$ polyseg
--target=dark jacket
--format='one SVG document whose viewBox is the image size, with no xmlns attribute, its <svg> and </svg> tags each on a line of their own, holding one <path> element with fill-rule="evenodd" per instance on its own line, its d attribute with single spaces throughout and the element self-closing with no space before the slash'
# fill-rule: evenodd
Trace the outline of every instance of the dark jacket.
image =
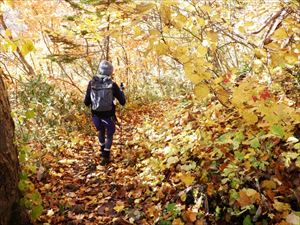
<svg viewBox="0 0 300 225">
<path fill-rule="evenodd" d="M 118 100 L 121 105 L 125 105 L 126 101 L 125 96 L 123 92 L 115 82 L 113 82 L 113 96 Z M 91 110 L 93 115 L 96 115 L 101 118 L 105 118 L 114 117 L 115 115 L 115 106 L 113 102 L 112 101 L 113 109 L 110 111 L 99 112 L 92 110 Z M 88 85 L 84 101 L 84 104 L 87 106 L 91 106 L 91 84 L 92 80 L 91 80 Z M 98 77 L 94 76 L 93 79 L 99 79 Z"/>
</svg>

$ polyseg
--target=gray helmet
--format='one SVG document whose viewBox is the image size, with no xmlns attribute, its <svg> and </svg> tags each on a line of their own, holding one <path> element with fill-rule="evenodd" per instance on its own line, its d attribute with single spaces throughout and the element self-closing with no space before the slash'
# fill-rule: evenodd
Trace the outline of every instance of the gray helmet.
<svg viewBox="0 0 300 225">
<path fill-rule="evenodd" d="M 99 65 L 98 72 L 98 74 L 104 75 L 111 76 L 113 72 L 113 66 L 109 61 L 103 60 L 102 60 Z"/>
</svg>

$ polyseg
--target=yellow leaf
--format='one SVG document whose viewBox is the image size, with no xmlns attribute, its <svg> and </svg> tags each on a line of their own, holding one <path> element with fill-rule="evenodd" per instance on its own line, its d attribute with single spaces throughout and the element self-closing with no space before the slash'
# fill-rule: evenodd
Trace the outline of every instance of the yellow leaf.
<svg viewBox="0 0 300 225">
<path fill-rule="evenodd" d="M 203 77 L 202 77 L 198 74 L 193 72 L 191 73 L 186 73 L 186 77 L 190 80 L 195 84 L 199 84 L 200 82 L 204 80 Z"/>
<path fill-rule="evenodd" d="M 157 29 L 153 29 L 149 31 L 150 35 L 153 36 L 160 36 L 161 34 Z"/>
<path fill-rule="evenodd" d="M 217 47 L 218 38 L 218 34 L 217 33 L 213 31 L 209 31 L 207 34 L 207 37 L 208 39 L 212 50 L 215 51 Z"/>
<path fill-rule="evenodd" d="M 199 84 L 195 87 L 194 91 L 197 98 L 202 99 L 206 97 L 207 97 L 210 92 L 208 86 L 203 84 Z"/>
<path fill-rule="evenodd" d="M 207 48 L 200 45 L 197 49 L 197 54 L 198 52 L 199 56 L 205 56 L 205 55 L 207 52 Z"/>
<path fill-rule="evenodd" d="M 270 43 L 264 46 L 266 47 L 266 48 L 274 50 L 279 50 L 281 48 L 279 43 L 273 42 Z"/>
<path fill-rule="evenodd" d="M 156 51 L 158 55 L 163 55 L 168 53 L 168 49 L 169 49 L 167 45 L 164 43 L 162 42 L 158 44 L 155 46 L 155 51 Z"/>
<path fill-rule="evenodd" d="M 243 26 L 239 26 L 239 28 L 238 28 L 241 33 L 245 33 L 246 32 L 244 27 Z"/>
<path fill-rule="evenodd" d="M 142 31 L 140 27 L 136 26 L 132 29 L 134 30 L 134 35 L 137 36 L 138 36 L 142 34 Z"/>
<path fill-rule="evenodd" d="M 209 31 L 207 35 L 209 40 L 212 42 L 215 42 L 213 43 L 217 42 L 218 38 L 218 34 L 217 33 L 213 31 Z"/>
<path fill-rule="evenodd" d="M 11 7 L 14 7 L 14 2 L 15 4 L 14 0 L 5 0 L 6 4 L 7 4 Z"/>
<path fill-rule="evenodd" d="M 247 22 L 243 25 L 247 27 L 255 25 L 253 24 L 255 23 L 248 21 L 250 22 Z"/>
<path fill-rule="evenodd" d="M 140 13 L 144 13 L 150 10 L 155 7 L 155 4 L 151 3 L 147 4 L 143 3 L 141 4 L 136 6 L 136 8 Z"/>
<path fill-rule="evenodd" d="M 116 205 L 113 209 L 117 212 L 121 212 L 124 208 L 124 203 L 120 201 L 117 201 Z"/>
<path fill-rule="evenodd" d="M 299 62 L 299 55 L 298 55 L 294 53 L 287 53 L 289 54 L 285 54 L 284 57 L 288 64 L 295 64 Z"/>
<path fill-rule="evenodd" d="M 175 24 L 176 28 L 180 29 L 184 27 L 186 24 L 187 18 L 183 15 L 180 13 L 173 19 L 175 20 Z"/>
<path fill-rule="evenodd" d="M 261 187 L 265 189 L 275 189 L 276 187 L 276 183 L 274 181 L 270 180 L 265 180 L 263 181 L 262 182 Z"/>
<path fill-rule="evenodd" d="M 257 48 L 254 49 L 255 55 L 257 58 L 266 58 L 267 57 L 267 53 L 265 49 Z"/>
<path fill-rule="evenodd" d="M 192 184 L 193 183 L 195 178 L 191 175 L 189 174 L 182 174 L 180 177 L 181 181 L 186 185 L 188 186 Z"/>
<path fill-rule="evenodd" d="M 12 33 L 10 29 L 6 29 L 5 32 L 5 36 L 7 37 L 11 37 L 12 35 Z"/>
<path fill-rule="evenodd" d="M 221 86 L 217 86 L 219 87 L 215 88 L 215 94 L 221 103 L 225 104 L 226 105 L 229 99 L 229 93 Z"/>
<path fill-rule="evenodd" d="M 246 122 L 248 123 L 246 124 L 255 124 L 258 120 L 258 118 L 254 112 L 247 110 L 247 111 L 245 110 L 241 112 L 241 114 Z"/>
<path fill-rule="evenodd" d="M 212 9 L 209 5 L 204 5 L 200 7 L 200 9 L 208 13 L 209 13 L 213 10 Z"/>
<path fill-rule="evenodd" d="M 33 42 L 30 40 L 28 40 L 24 42 L 21 48 L 21 51 L 23 55 L 27 55 L 27 54 L 35 49 L 34 46 Z"/>
<path fill-rule="evenodd" d="M 160 12 L 162 20 L 164 21 L 164 23 L 168 24 L 170 22 L 171 18 L 171 11 L 169 6 L 165 4 L 161 4 Z"/>
<path fill-rule="evenodd" d="M 287 38 L 288 36 L 287 32 L 286 31 L 283 27 L 281 27 L 275 31 L 272 36 L 274 36 L 272 37 L 278 40 L 281 40 Z"/>
<path fill-rule="evenodd" d="M 205 20 L 202 18 L 198 18 L 197 21 L 198 25 L 202 26 L 201 27 L 205 26 Z"/>
<path fill-rule="evenodd" d="M 280 212 L 289 211 L 291 208 L 289 204 L 287 203 L 280 202 L 275 200 L 275 201 L 273 205 L 273 206 L 276 210 Z"/>
<path fill-rule="evenodd" d="M 281 51 L 282 52 L 275 52 L 271 53 L 271 60 L 272 66 L 275 66 L 273 67 L 281 65 L 285 63 L 285 59 L 282 55 L 285 53 Z"/>
<path fill-rule="evenodd" d="M 183 14 L 179 13 L 178 14 L 175 18 L 175 20 L 180 21 L 180 22 L 184 23 L 188 20 L 187 19 Z"/>
<path fill-rule="evenodd" d="M 222 82 L 224 78 L 222 77 L 218 77 L 216 78 L 215 78 L 213 82 L 215 83 L 213 84 L 218 84 Z"/>
</svg>

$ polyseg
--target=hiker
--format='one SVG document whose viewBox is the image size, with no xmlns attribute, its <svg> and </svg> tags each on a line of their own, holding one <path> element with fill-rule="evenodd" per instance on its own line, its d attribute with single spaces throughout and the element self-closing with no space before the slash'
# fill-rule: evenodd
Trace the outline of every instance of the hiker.
<svg viewBox="0 0 300 225">
<path fill-rule="evenodd" d="M 113 136 L 115 132 L 115 120 L 116 120 L 114 99 L 116 98 L 122 106 L 126 103 L 125 96 L 123 92 L 115 82 L 113 82 L 111 76 L 113 72 L 113 67 L 111 63 L 103 59 L 100 63 L 96 74 L 89 83 L 87 89 L 85 97 L 84 102 L 86 106 L 91 106 L 92 118 L 94 124 L 96 128 L 99 133 L 98 136 L 101 148 L 101 154 L 102 158 L 101 165 L 108 165 L 110 158 L 110 152 L 113 140 Z"/>
</svg>

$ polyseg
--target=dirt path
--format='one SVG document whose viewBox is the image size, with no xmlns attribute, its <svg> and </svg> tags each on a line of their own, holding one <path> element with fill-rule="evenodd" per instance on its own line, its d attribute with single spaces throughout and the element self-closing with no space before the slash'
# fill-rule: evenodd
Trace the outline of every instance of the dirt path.
<svg viewBox="0 0 300 225">
<path fill-rule="evenodd" d="M 147 151 L 136 151 L 138 144 L 132 144 L 139 127 L 143 126 L 144 119 L 153 120 L 159 120 L 170 107 L 175 104 L 174 101 L 164 101 L 164 104 L 157 103 L 135 108 L 127 111 L 123 116 L 122 137 L 120 135 L 120 128 L 117 128 L 115 139 L 112 150 L 112 162 L 106 167 L 99 166 L 100 156 L 99 145 L 96 136 L 84 136 L 75 147 L 62 146 L 59 153 L 53 154 L 48 154 L 44 159 L 47 169 L 40 181 L 36 180 L 35 184 L 42 196 L 44 211 L 37 224 L 66 224 L 70 225 L 81 224 L 135 224 L 137 223 L 129 223 L 130 218 L 135 218 L 135 221 L 140 221 L 138 224 L 151 224 L 145 220 L 141 219 L 144 212 L 143 206 L 138 203 L 135 199 L 142 195 L 144 190 L 138 176 L 139 171 L 136 170 L 135 166 L 142 154 L 143 156 L 147 155 Z"/>
</svg>

